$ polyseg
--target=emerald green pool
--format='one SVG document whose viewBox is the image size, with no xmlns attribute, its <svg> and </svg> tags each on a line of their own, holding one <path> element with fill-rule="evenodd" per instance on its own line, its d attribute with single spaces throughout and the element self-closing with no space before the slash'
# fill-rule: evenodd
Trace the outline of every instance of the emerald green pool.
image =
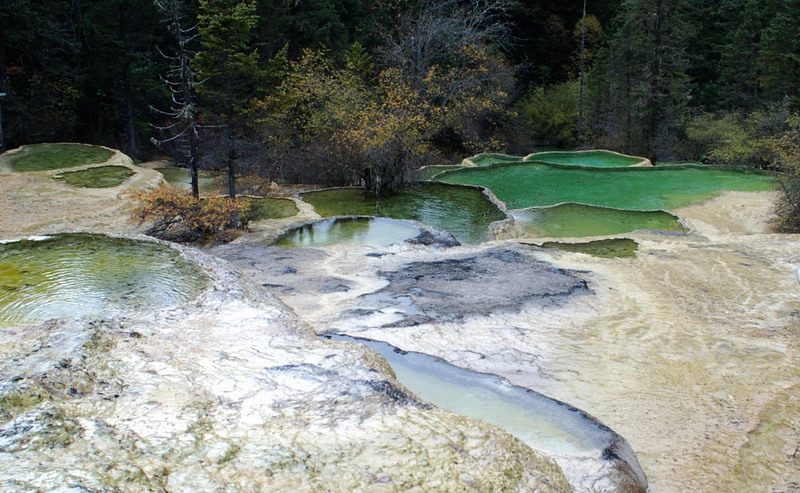
<svg viewBox="0 0 800 493">
<path fill-rule="evenodd" d="M 136 173 L 129 168 L 124 166 L 99 166 L 78 171 L 61 173 L 53 178 L 72 186 L 87 188 L 110 188 L 120 185 Z"/>
<path fill-rule="evenodd" d="M 474 188 L 450 186 L 444 184 L 430 183 L 407 187 L 397 194 L 383 199 L 378 203 L 361 189 L 335 189 L 304 193 L 301 198 L 311 204 L 319 214 L 325 217 L 336 216 L 373 216 L 415 220 L 450 232 L 461 242 L 470 244 L 479 243 L 488 239 L 488 227 L 490 223 L 507 218 L 480 190 Z"/>
<path fill-rule="evenodd" d="M 191 190 L 191 173 L 189 169 L 176 167 L 155 168 L 159 172 L 164 176 L 165 181 L 172 187 L 184 190 Z M 198 174 L 198 184 L 200 193 L 217 193 L 221 191 L 221 187 L 216 182 L 214 176 L 206 172 L 200 171 Z"/>
<path fill-rule="evenodd" d="M 600 236 L 625 233 L 642 229 L 653 229 L 673 231 L 685 231 L 684 227 L 680 224 L 677 217 L 662 211 L 638 211 L 614 209 L 570 203 L 551 207 L 531 208 L 511 211 L 512 216 L 530 237 L 571 237 Z"/>
<path fill-rule="evenodd" d="M 540 245 L 544 249 L 556 249 L 586 254 L 603 258 L 628 258 L 635 257 L 638 246 L 637 242 L 631 239 L 623 238 L 617 239 L 604 239 L 581 243 L 547 242 Z"/>
<path fill-rule="evenodd" d="M 599 167 L 611 167 L 630 166 L 642 162 L 643 158 L 628 156 L 604 150 L 594 150 L 590 151 L 539 152 L 525 157 L 525 161 L 537 161 L 560 164 Z"/>
<path fill-rule="evenodd" d="M 10 163 L 12 170 L 20 172 L 48 170 L 73 167 L 91 164 L 102 163 L 109 160 L 115 154 L 111 150 L 101 147 L 89 145 L 63 143 L 65 144 L 48 144 L 26 145 L 5 157 Z"/>
<path fill-rule="evenodd" d="M 290 230 L 279 238 L 275 244 L 279 246 L 300 247 L 317 247 L 338 244 L 363 245 L 378 247 L 386 246 L 416 237 L 422 232 L 420 228 L 406 221 L 384 218 L 332 218 L 319 221 Z"/>
<path fill-rule="evenodd" d="M 776 184 L 773 178 L 768 175 L 706 167 L 691 166 L 662 168 L 658 167 L 580 168 L 561 167 L 534 163 L 495 166 L 484 168 L 467 168 L 442 174 L 437 177 L 436 181 L 453 184 L 478 185 L 488 187 L 511 209 L 553 205 L 568 202 L 631 210 L 669 210 L 706 200 L 728 190 L 754 191 L 775 189 Z"/>
<path fill-rule="evenodd" d="M 138 241 L 86 234 L 64 234 L 36 240 L 30 239 L 0 243 L 0 326 L 37 323 L 54 318 L 75 318 L 83 316 L 108 316 L 169 307 L 196 298 L 209 281 L 198 267 L 182 258 L 175 250 L 154 242 Z"/>
</svg>

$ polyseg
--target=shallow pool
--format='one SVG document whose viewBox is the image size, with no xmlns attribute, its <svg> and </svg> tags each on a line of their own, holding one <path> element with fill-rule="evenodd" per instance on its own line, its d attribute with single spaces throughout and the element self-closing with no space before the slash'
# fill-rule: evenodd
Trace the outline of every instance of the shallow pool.
<svg viewBox="0 0 800 493">
<path fill-rule="evenodd" d="M 614 152 L 603 150 L 591 150 L 589 151 L 570 151 L 548 152 L 540 152 L 529 155 L 525 157 L 525 161 L 537 161 L 560 164 L 596 167 L 623 167 L 638 164 L 644 161 L 644 158 L 625 155 Z"/>
<path fill-rule="evenodd" d="M 486 166 L 498 163 L 513 163 L 522 161 L 524 157 L 520 157 L 496 153 L 480 153 L 467 159 L 476 166 Z"/>
<path fill-rule="evenodd" d="M 86 188 L 110 188 L 120 185 L 136 173 L 129 168 L 124 166 L 99 166 L 77 171 L 60 173 L 53 178 L 72 186 Z"/>
<path fill-rule="evenodd" d="M 583 168 L 555 167 L 545 164 L 527 163 L 479 168 L 467 168 L 439 175 L 435 180 L 446 183 L 486 186 L 511 209 L 553 205 L 569 202 L 632 210 L 669 210 L 712 198 L 721 192 L 730 190 L 753 191 L 774 189 L 777 183 L 768 175 L 708 167 L 691 166 L 663 168 L 655 167 Z"/>
<path fill-rule="evenodd" d="M 639 485 L 646 486 L 646 480 L 635 456 L 625 440 L 602 423 L 578 409 L 530 390 L 510 385 L 495 375 L 477 373 L 459 368 L 425 354 L 400 351 L 384 342 L 339 335 L 326 335 L 333 339 L 355 341 L 366 345 L 380 353 L 390 364 L 400 382 L 418 397 L 437 406 L 461 415 L 476 418 L 506 430 L 533 448 L 553 457 L 561 467 L 571 485 L 579 489 L 607 475 L 609 468 L 618 468 L 614 460 L 626 463 L 623 468 Z"/>
<path fill-rule="evenodd" d="M 618 234 L 644 229 L 651 229 L 673 231 L 686 231 L 676 216 L 662 211 L 633 211 L 569 203 L 550 207 L 542 207 L 513 210 L 511 215 L 529 237 L 571 237 L 600 236 Z"/>
<path fill-rule="evenodd" d="M 450 232 L 462 243 L 475 244 L 489 239 L 488 227 L 490 223 L 507 218 L 505 214 L 483 194 L 481 190 L 469 187 L 458 187 L 435 183 L 429 183 L 408 187 L 393 196 L 387 197 L 378 202 L 362 189 L 335 189 L 304 193 L 301 198 L 311 204 L 321 216 L 374 216 L 416 220 L 425 224 Z"/>
<path fill-rule="evenodd" d="M 279 246 L 300 247 L 315 247 L 339 244 L 353 244 L 378 247 L 385 246 L 414 238 L 422 232 L 420 228 L 406 221 L 384 218 L 368 218 L 348 217 L 346 218 L 334 218 L 318 221 L 289 230 L 276 240 L 275 244 Z"/>
<path fill-rule="evenodd" d="M 0 243 L 0 326 L 36 323 L 54 318 L 75 318 L 83 316 L 107 316 L 168 307 L 194 299 L 207 284 L 207 278 L 198 267 L 182 258 L 175 250 L 155 242 L 130 240 L 90 234 L 64 234 L 38 239 L 29 239 Z"/>
<path fill-rule="evenodd" d="M 626 238 L 611 238 L 586 242 L 576 243 L 554 242 L 546 242 L 540 245 L 544 249 L 557 249 L 566 251 L 586 254 L 602 258 L 628 258 L 635 257 L 638 249 L 638 243 L 634 240 Z"/>
<path fill-rule="evenodd" d="M 164 176 L 165 181 L 171 186 L 183 190 L 191 190 L 191 173 L 189 169 L 176 167 L 155 168 L 159 172 Z M 206 172 L 200 171 L 198 174 L 198 184 L 200 193 L 216 193 L 220 192 L 222 187 L 217 184 L 213 175 Z"/>
</svg>

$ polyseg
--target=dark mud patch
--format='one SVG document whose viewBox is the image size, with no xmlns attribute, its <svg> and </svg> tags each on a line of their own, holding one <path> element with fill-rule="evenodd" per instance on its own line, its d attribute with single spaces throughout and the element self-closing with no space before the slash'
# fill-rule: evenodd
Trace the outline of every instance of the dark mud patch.
<svg viewBox="0 0 800 493">
<path fill-rule="evenodd" d="M 517 249 L 500 248 L 465 257 L 429 262 L 416 262 L 407 264 L 398 270 L 379 272 L 389 283 L 384 289 L 360 297 L 362 302 L 358 312 L 349 315 L 367 315 L 391 308 L 403 313 L 402 317 L 382 325 L 388 327 L 418 325 L 422 323 L 456 321 L 475 316 L 483 316 L 498 312 L 517 312 L 525 305 L 534 303 L 544 306 L 560 306 L 572 296 L 588 292 L 587 282 L 572 272 L 555 268 L 550 264 L 537 260 L 522 246 Z"/>
</svg>

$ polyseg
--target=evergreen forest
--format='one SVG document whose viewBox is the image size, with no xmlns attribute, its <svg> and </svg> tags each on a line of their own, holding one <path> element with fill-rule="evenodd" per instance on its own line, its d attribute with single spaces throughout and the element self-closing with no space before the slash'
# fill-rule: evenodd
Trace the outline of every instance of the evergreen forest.
<svg viewBox="0 0 800 493">
<path fill-rule="evenodd" d="M 655 164 L 688 160 L 786 171 L 785 189 L 796 188 L 800 134 L 800 0 L 723 0 L 703 3 L 679 0 L 159 0 L 4 0 L 0 5 L 0 45 L 2 124 L 1 145 L 8 149 L 29 143 L 71 141 L 107 145 L 142 160 L 167 155 L 188 165 L 229 171 L 231 195 L 235 196 L 235 176 L 257 175 L 274 181 L 366 186 L 377 194 L 390 193 L 411 178 L 412 171 L 421 165 L 450 163 L 477 152 L 523 154 L 544 148 L 605 148 L 650 158 Z"/>
</svg>

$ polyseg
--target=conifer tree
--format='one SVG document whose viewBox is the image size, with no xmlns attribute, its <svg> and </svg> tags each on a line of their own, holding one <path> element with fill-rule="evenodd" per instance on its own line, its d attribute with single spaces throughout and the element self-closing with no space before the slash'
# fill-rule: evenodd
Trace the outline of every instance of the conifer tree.
<svg viewBox="0 0 800 493">
<path fill-rule="evenodd" d="M 235 199 L 236 193 L 235 177 L 237 156 L 236 141 L 237 137 L 244 127 L 242 117 L 255 94 L 259 75 L 258 52 L 252 45 L 251 32 L 256 25 L 255 4 L 250 0 L 201 0 L 198 18 L 201 38 L 201 48 L 195 56 L 194 61 L 204 77 L 204 81 L 199 89 L 207 108 L 225 131 L 227 144 L 226 168 L 227 166 L 229 196 Z"/>
<path fill-rule="evenodd" d="M 626 152 L 644 154 L 655 162 L 668 156 L 674 151 L 680 128 L 688 108 L 689 80 L 686 74 L 687 64 L 686 37 L 690 30 L 683 22 L 686 6 L 683 1 L 657 0 L 626 0 L 617 20 L 618 26 L 604 54 L 604 61 L 594 73 L 595 121 L 595 131 L 609 139 L 617 139 L 615 147 L 623 148 Z"/>
</svg>

